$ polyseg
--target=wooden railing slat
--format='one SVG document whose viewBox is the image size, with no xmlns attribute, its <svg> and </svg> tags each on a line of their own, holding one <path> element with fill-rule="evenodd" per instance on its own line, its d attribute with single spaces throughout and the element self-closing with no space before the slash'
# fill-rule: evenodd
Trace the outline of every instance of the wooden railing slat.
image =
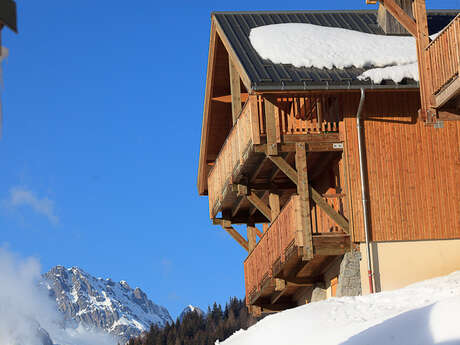
<svg viewBox="0 0 460 345">
<path fill-rule="evenodd" d="M 426 49 L 428 53 L 430 66 L 431 66 L 431 76 L 433 93 L 436 94 L 441 90 L 456 77 L 458 78 L 460 74 L 460 13 L 428 46 Z"/>
</svg>

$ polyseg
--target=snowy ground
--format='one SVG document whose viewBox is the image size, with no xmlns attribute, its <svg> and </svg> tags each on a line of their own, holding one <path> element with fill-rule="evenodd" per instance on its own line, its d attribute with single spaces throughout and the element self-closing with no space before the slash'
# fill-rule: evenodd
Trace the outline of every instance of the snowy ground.
<svg viewBox="0 0 460 345">
<path fill-rule="evenodd" d="M 370 78 L 373 82 L 378 84 L 384 79 L 390 79 L 398 83 L 405 78 L 409 78 L 419 81 L 415 39 L 411 36 L 389 36 L 369 34 L 351 30 L 307 24 L 292 23 L 259 26 L 250 31 L 250 42 L 262 58 L 270 60 L 274 63 L 291 64 L 297 67 L 338 68 L 344 68 L 353 66 L 358 68 L 375 67 L 362 74 L 359 78 L 364 79 Z"/>
<path fill-rule="evenodd" d="M 418 283 L 399 290 L 364 296 L 354 297 L 333 298 L 299 307 L 266 317 L 246 331 L 240 330 L 220 345 L 253 345 L 257 344 L 270 345 L 372 345 L 460 345 L 460 271 L 447 276 Z"/>
</svg>

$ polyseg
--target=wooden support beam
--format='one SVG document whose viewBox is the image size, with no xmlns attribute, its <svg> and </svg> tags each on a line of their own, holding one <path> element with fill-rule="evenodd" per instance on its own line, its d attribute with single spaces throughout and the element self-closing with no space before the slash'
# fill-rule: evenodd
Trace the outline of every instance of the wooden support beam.
<svg viewBox="0 0 460 345">
<path fill-rule="evenodd" d="M 248 195 L 248 190 L 247 185 L 239 184 L 237 185 L 236 186 L 236 191 L 238 196 L 244 196 Z"/>
<path fill-rule="evenodd" d="M 286 294 L 287 290 L 288 289 L 283 289 L 285 290 L 277 291 L 271 296 L 271 301 L 270 299 L 271 304 L 276 304 L 280 298 L 284 296 Z"/>
<path fill-rule="evenodd" d="M 276 291 L 281 291 L 285 289 L 286 288 L 286 284 L 285 280 L 277 278 L 274 278 L 275 290 Z"/>
<path fill-rule="evenodd" d="M 294 191 L 295 192 L 297 188 L 296 187 L 293 183 L 289 181 L 281 183 L 275 183 L 271 182 L 267 179 L 250 185 L 250 189 L 254 191 L 262 191 L 269 190 L 276 191 L 279 195 L 283 192 L 290 192 Z"/>
<path fill-rule="evenodd" d="M 314 286 L 319 280 L 319 279 L 314 277 L 312 278 L 304 278 L 294 277 L 290 276 L 290 277 L 285 278 L 287 285 L 300 286 Z"/>
<path fill-rule="evenodd" d="M 249 246 L 248 241 L 247 241 L 232 227 L 223 227 L 223 228 L 226 232 L 230 234 L 230 236 L 234 238 L 246 251 L 249 251 Z"/>
<path fill-rule="evenodd" d="M 311 186 L 309 188 L 310 190 L 310 194 L 311 198 L 322 210 L 342 228 L 343 228 L 345 232 L 349 233 L 349 225 L 348 221 L 328 204 L 323 198 L 320 193 L 319 193 Z"/>
<path fill-rule="evenodd" d="M 268 98 L 264 98 L 265 122 L 266 120 L 267 143 L 267 155 L 278 155 L 277 140 L 276 129 L 277 125 L 275 117 L 275 104 Z"/>
<path fill-rule="evenodd" d="M 280 212 L 280 198 L 278 194 L 271 192 L 270 191 L 269 198 L 269 203 L 271 211 L 271 219 L 273 220 L 277 218 Z"/>
<path fill-rule="evenodd" d="M 232 224 L 241 225 L 245 225 L 249 223 L 253 223 L 255 224 L 267 222 L 267 220 L 265 216 L 261 214 L 256 214 L 258 215 L 250 215 L 248 218 L 248 215 L 239 215 L 234 217 L 230 217 L 228 221 Z M 220 224 L 219 222 L 223 219 L 221 218 L 213 218 L 213 224 L 217 225 L 221 225 Z"/>
<path fill-rule="evenodd" d="M 315 189 L 309 184 L 309 195 L 312 200 L 330 217 L 341 227 L 348 233 L 349 231 L 349 224 L 347 220 L 329 205 Z M 271 161 L 276 165 L 298 186 L 298 178 L 297 171 L 293 168 L 282 158 L 278 156 L 268 156 Z M 297 152 L 296 154 L 296 165 L 297 163 Z M 301 143 L 297 144 L 305 145 Z"/>
<path fill-rule="evenodd" d="M 270 181 L 274 181 L 275 179 L 281 171 L 277 166 L 276 166 L 272 174 L 270 175 L 269 180 Z M 289 160 L 293 153 L 294 152 L 288 152 L 287 154 L 283 159 L 287 161 Z"/>
<path fill-rule="evenodd" d="M 307 160 L 306 153 L 305 143 L 296 143 L 296 155 L 295 157 L 297 173 L 297 192 L 299 196 L 300 208 L 299 220 L 300 222 L 298 230 L 302 231 L 303 247 L 303 261 L 311 260 L 314 256 L 313 253 L 312 232 L 310 218 L 311 220 L 310 207 L 310 202 L 308 178 Z"/>
<path fill-rule="evenodd" d="M 252 216 L 259 210 L 251 204 L 252 206 L 252 208 L 249 213 Z M 265 198 L 268 194 L 268 190 L 264 190 L 263 193 L 262 197 L 259 198 L 261 199 L 265 199 Z M 266 222 L 266 217 L 263 214 L 262 216 L 265 220 L 265 221 L 261 222 L 264 223 Z M 250 189 L 257 194 L 258 191 Z"/>
<path fill-rule="evenodd" d="M 232 102 L 232 94 L 228 95 L 226 95 L 215 97 L 212 98 L 213 101 L 217 101 L 218 102 L 231 104 Z M 247 93 L 241 93 L 241 102 L 243 103 L 247 101 L 249 97 L 249 94 Z"/>
<path fill-rule="evenodd" d="M 297 184 L 297 173 L 295 169 L 281 157 L 279 156 L 272 156 L 268 155 L 267 157 L 288 177 L 296 184 Z"/>
<path fill-rule="evenodd" d="M 258 210 L 271 222 L 271 209 L 258 197 L 254 191 L 251 191 L 247 198 L 252 205 Z"/>
<path fill-rule="evenodd" d="M 415 21 L 397 4 L 396 4 L 394 0 L 380 0 L 380 2 L 385 8 L 394 18 L 398 20 L 398 21 L 411 35 L 416 36 L 417 34 L 417 25 Z"/>
<path fill-rule="evenodd" d="M 257 233 L 257 229 L 254 224 L 248 224 L 247 227 L 248 246 L 249 252 L 250 253 L 253 251 L 256 246 L 257 242 L 257 237 L 256 239 Z"/>
<path fill-rule="evenodd" d="M 334 141 L 322 141 L 308 142 L 301 140 L 297 140 L 293 142 L 288 142 L 285 137 L 285 143 L 278 144 L 278 148 L 279 148 L 278 152 L 284 152 L 288 153 L 291 152 L 295 152 L 295 142 L 306 142 L 307 146 L 307 152 L 330 152 L 334 151 L 339 152 L 343 151 L 342 143 L 338 139 Z M 259 153 L 264 153 L 268 154 L 268 146 L 264 144 L 259 145 L 254 145 L 254 152 Z"/>
<path fill-rule="evenodd" d="M 266 304 L 262 304 L 262 303 L 259 305 L 262 309 L 262 313 L 270 313 L 274 312 L 283 311 L 287 309 L 289 309 L 297 307 L 298 306 L 294 303 L 292 302 L 288 302 L 286 303 Z"/>
<path fill-rule="evenodd" d="M 245 198 L 244 196 L 239 196 L 237 199 L 237 200 L 234 207 L 231 209 L 233 209 L 232 213 L 232 217 L 235 217 L 236 215 L 239 211 L 241 207 L 244 202 Z"/>
<path fill-rule="evenodd" d="M 270 304 L 275 304 L 287 291 L 287 285 L 285 281 L 284 280 L 275 278 L 275 292 L 272 296 L 270 302 L 272 303 Z"/>
<path fill-rule="evenodd" d="M 429 58 L 426 49 L 430 42 L 428 30 L 427 16 L 425 4 L 425 0 L 414 0 L 413 5 L 413 11 L 416 22 L 416 32 L 415 34 L 418 60 L 420 86 L 421 108 L 421 118 L 432 123 L 435 112 L 431 109 L 434 105 L 432 102 L 432 83 L 431 79 L 432 75 L 431 70 L 431 65 L 428 60 Z"/>
<path fill-rule="evenodd" d="M 221 225 L 224 230 L 228 233 L 229 233 L 231 237 L 235 239 L 245 250 L 249 251 L 249 245 L 248 241 L 243 238 L 231 225 L 231 221 L 230 220 L 214 218 L 213 220 L 213 224 L 217 225 Z"/>
<path fill-rule="evenodd" d="M 229 65 L 230 85 L 231 95 L 232 111 L 232 115 L 233 125 L 235 125 L 237 121 L 238 117 L 241 112 L 242 108 L 241 101 L 241 97 L 240 78 L 237 70 L 230 57 L 229 58 Z"/>
<path fill-rule="evenodd" d="M 256 180 L 260 172 L 261 172 L 265 165 L 267 160 L 267 158 L 264 158 L 260 163 L 257 168 L 254 172 L 252 176 L 249 178 L 249 182 L 252 183 Z"/>
</svg>

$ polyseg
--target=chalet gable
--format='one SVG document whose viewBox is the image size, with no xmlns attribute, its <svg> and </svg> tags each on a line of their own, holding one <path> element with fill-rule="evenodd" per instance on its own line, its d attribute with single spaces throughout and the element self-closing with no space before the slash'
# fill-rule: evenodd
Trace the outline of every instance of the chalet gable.
<svg viewBox="0 0 460 345">
<path fill-rule="evenodd" d="M 216 12 L 211 15 L 211 32 L 206 85 L 198 175 L 198 190 L 200 195 L 207 195 L 207 176 L 214 162 L 245 102 L 250 94 L 260 94 L 270 92 L 301 92 L 319 90 L 341 90 L 345 92 L 363 87 L 371 89 L 418 89 L 418 82 L 406 78 L 399 83 L 387 80 L 375 85 L 371 80 L 361 80 L 357 77 L 368 69 L 351 67 L 342 69 L 335 68 L 327 69 L 296 67 L 290 65 L 273 63 L 260 57 L 250 43 L 249 34 L 252 28 L 265 25 L 288 23 L 303 23 L 354 30 L 360 32 L 381 35 L 386 34 L 378 23 L 378 11 L 370 11 L 300 11 L 278 12 Z M 428 13 L 428 21 L 431 34 L 439 31 L 454 18 L 458 11 L 433 11 Z"/>
</svg>

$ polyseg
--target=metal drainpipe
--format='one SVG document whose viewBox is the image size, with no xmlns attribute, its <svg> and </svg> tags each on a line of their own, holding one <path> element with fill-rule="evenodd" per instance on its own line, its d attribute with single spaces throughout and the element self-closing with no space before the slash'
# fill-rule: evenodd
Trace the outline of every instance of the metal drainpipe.
<svg viewBox="0 0 460 345">
<path fill-rule="evenodd" d="M 356 118 L 357 118 L 357 127 L 359 150 L 359 158 L 361 181 L 362 201 L 363 209 L 364 225 L 368 264 L 368 274 L 370 293 L 374 293 L 373 282 L 372 269 L 370 251 L 369 233 L 368 212 L 368 204 L 366 187 L 364 171 L 364 162 L 363 153 L 364 149 L 363 144 L 362 131 L 361 116 L 364 103 L 365 99 L 365 92 L 364 88 L 361 88 L 361 94 L 360 101 Z"/>
</svg>

